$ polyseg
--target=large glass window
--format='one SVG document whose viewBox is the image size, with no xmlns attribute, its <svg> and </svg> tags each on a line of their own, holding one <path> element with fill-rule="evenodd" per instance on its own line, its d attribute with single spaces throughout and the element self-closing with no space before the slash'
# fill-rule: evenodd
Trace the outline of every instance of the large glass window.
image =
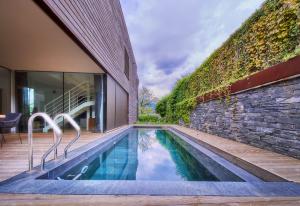
<svg viewBox="0 0 300 206">
<path fill-rule="evenodd" d="M 0 114 L 4 114 L 10 112 L 10 108 L 11 92 L 11 84 L 10 86 L 11 73 L 8 69 L 2 68 L 0 68 Z"/>
<path fill-rule="evenodd" d="M 94 74 L 70 73 L 64 73 L 64 112 L 70 114 L 80 126 L 83 129 L 90 130 L 94 129 L 95 122 L 95 118 L 94 105 L 95 105 L 94 98 Z"/>
<path fill-rule="evenodd" d="M 92 130 L 95 124 L 94 79 L 94 74 L 73 73 L 51 72 L 16 72 L 16 89 L 17 107 L 19 112 L 23 113 L 23 117 L 21 121 L 21 128 L 23 131 L 27 131 L 27 123 L 28 119 L 33 113 L 40 112 L 45 112 L 53 118 L 60 113 L 67 113 L 71 115 L 80 126 L 83 129 Z M 37 118 L 34 124 L 35 131 L 42 132 L 46 132 L 50 129 L 41 118 Z M 62 119 L 57 122 L 66 129 L 70 129 L 70 125 Z"/>
<path fill-rule="evenodd" d="M 51 115 L 54 115 L 63 112 L 63 101 L 62 97 L 63 93 L 63 73 L 49 72 L 16 72 L 16 97 L 17 107 L 18 111 L 22 113 L 22 117 L 20 125 L 22 131 L 27 131 L 27 122 L 29 118 L 33 113 L 40 112 L 45 112 Z M 36 120 L 34 123 L 34 128 L 38 131 L 48 130 L 47 129 L 42 118 L 36 118 Z"/>
</svg>

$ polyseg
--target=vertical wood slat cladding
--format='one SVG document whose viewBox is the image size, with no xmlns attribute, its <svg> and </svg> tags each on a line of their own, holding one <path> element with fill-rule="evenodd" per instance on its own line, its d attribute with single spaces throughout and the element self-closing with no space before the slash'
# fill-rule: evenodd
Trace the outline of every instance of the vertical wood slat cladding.
<svg viewBox="0 0 300 206">
<path fill-rule="evenodd" d="M 106 129 L 109 130 L 115 128 L 115 114 L 116 116 L 115 110 L 116 104 L 115 100 L 116 94 L 116 85 L 114 80 L 108 75 L 107 76 L 107 89 L 106 108 L 107 112 L 106 123 Z"/>
<path fill-rule="evenodd" d="M 115 81 L 108 75 L 107 76 L 107 95 L 106 102 L 107 100 L 106 107 L 107 114 L 106 121 L 106 129 L 109 130 L 123 125 L 128 124 L 128 93 Z"/>
<path fill-rule="evenodd" d="M 128 124 L 128 95 L 126 91 L 120 86 L 117 83 L 116 86 L 116 118 L 115 127 L 117 127 Z"/>
<path fill-rule="evenodd" d="M 137 97 L 138 81 L 136 64 L 123 15 L 120 3 L 118 0 L 50 0 L 43 0 L 45 3 L 52 11 L 90 53 L 103 67 L 124 89 L 129 95 L 129 104 L 128 108 L 129 112 L 129 123 L 135 122 L 137 118 Z M 124 53 L 126 47 L 129 57 L 130 71 L 129 80 L 124 73 L 125 63 Z"/>
</svg>

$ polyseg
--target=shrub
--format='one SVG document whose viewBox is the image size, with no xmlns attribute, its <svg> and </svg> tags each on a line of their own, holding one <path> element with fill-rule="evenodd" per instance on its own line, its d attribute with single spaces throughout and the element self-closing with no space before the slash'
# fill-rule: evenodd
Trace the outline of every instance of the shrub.
<svg viewBox="0 0 300 206">
<path fill-rule="evenodd" d="M 161 117 L 165 117 L 166 116 L 166 112 L 167 106 L 168 97 L 166 97 L 168 96 L 164 97 L 156 104 L 156 108 L 155 109 L 156 113 L 158 113 Z"/>
<path fill-rule="evenodd" d="M 140 114 L 138 119 L 140 123 L 158 123 L 162 122 L 162 120 L 159 115 L 155 114 Z"/>
</svg>

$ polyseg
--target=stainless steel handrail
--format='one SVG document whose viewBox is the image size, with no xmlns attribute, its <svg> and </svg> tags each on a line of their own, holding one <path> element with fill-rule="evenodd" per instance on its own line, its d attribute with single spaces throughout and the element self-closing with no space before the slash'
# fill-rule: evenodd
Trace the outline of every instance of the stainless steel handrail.
<svg viewBox="0 0 300 206">
<path fill-rule="evenodd" d="M 35 113 L 29 118 L 28 123 L 28 140 L 29 150 L 28 154 L 29 166 L 29 170 L 30 172 L 33 168 L 33 122 L 36 117 L 41 117 L 52 127 L 54 132 L 54 136 L 58 137 L 62 136 L 62 131 L 46 113 Z M 57 141 L 54 141 L 54 145 L 48 150 L 52 149 L 56 142 Z M 43 170 L 44 165 L 41 165 L 41 166 Z"/>
<path fill-rule="evenodd" d="M 55 116 L 54 121 L 55 122 L 60 118 L 65 118 L 73 127 L 76 131 L 77 134 L 75 138 L 71 140 L 65 148 L 64 151 L 64 158 L 67 158 L 68 149 L 80 138 L 80 135 L 81 131 L 79 126 L 69 114 L 63 113 Z M 57 148 L 61 141 L 61 138 L 57 140 L 59 142 L 54 150 L 54 158 L 57 158 Z"/>
</svg>

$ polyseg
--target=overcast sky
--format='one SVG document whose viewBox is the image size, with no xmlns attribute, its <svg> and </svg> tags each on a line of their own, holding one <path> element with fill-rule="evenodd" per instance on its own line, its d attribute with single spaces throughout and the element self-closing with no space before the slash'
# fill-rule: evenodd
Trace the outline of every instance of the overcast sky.
<svg viewBox="0 0 300 206">
<path fill-rule="evenodd" d="M 123 10 L 138 68 L 138 72 L 140 81 L 140 86 L 147 86 L 158 97 L 168 94 L 178 79 L 187 74 L 192 72 L 242 24 L 263 2 L 263 0 L 121 0 Z"/>
</svg>

